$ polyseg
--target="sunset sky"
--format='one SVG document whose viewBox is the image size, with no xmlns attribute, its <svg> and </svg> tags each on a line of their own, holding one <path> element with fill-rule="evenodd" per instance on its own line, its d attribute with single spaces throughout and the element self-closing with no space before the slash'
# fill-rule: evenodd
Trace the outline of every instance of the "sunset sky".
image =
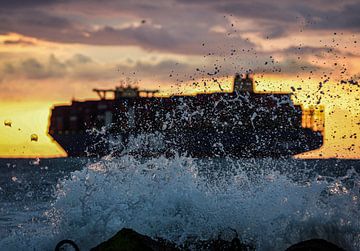
<svg viewBox="0 0 360 251">
<path fill-rule="evenodd" d="M 300 1 L 278 0 L 274 1 L 260 0 L 245 1 L 227 0 L 161 0 L 151 1 L 39 0 L 1 0 L 0 10 L 0 157 L 36 157 L 65 156 L 65 152 L 46 135 L 50 107 L 55 104 L 68 103 L 74 98 L 79 100 L 97 97 L 91 90 L 96 87 L 112 88 L 125 79 L 137 82 L 138 87 L 159 89 L 165 93 L 207 91 L 220 90 L 217 84 L 211 84 L 211 78 L 218 79 L 223 89 L 229 89 L 233 74 L 250 69 L 255 72 L 257 92 L 294 92 L 294 102 L 307 106 L 312 105 L 324 105 L 326 116 L 325 144 L 322 149 L 309 153 L 306 157 L 325 157 L 360 158 L 360 83 L 360 38 L 360 2 L 356 0 L 306 0 Z M 29 136 L 34 133 L 39 136 L 38 142 L 31 142 Z M 220 73 L 209 77 L 218 68 Z M 10 120 L 11 127 L 5 125 Z M 200 82 L 196 87 L 193 82 Z"/>
</svg>

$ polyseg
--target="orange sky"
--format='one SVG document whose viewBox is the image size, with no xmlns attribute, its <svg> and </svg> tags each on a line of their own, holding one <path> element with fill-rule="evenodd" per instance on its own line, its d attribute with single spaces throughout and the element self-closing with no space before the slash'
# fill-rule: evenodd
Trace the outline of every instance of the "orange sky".
<svg viewBox="0 0 360 251">
<path fill-rule="evenodd" d="M 12 121 L 11 127 L 2 124 L 0 127 L 0 157 L 55 157 L 66 156 L 65 152 L 47 134 L 49 111 L 53 103 L 46 101 L 25 101 L 15 102 L 0 102 L 0 121 Z M 330 157 L 345 158 L 360 158 L 360 145 L 359 139 L 355 136 L 360 135 L 360 107 L 356 98 L 359 97 L 359 92 L 355 87 L 342 89 L 337 84 L 329 83 L 323 90 L 330 95 L 324 95 L 321 104 L 325 105 L 326 117 L 325 144 L 321 149 L 301 155 L 307 158 Z M 258 79 L 257 91 L 274 91 L 274 86 L 282 86 L 275 91 L 289 92 L 291 86 L 301 86 L 306 90 L 296 92 L 294 102 L 299 103 L 306 101 L 308 105 L 316 102 L 316 98 L 312 97 L 310 99 L 306 97 L 314 85 L 314 83 L 307 83 L 307 87 L 301 84 L 292 83 L 291 79 L 279 79 L 271 76 L 267 78 Z M 37 134 L 39 138 L 38 142 L 30 141 L 30 134 Z M 223 86 L 230 86 L 231 80 L 224 79 L 220 81 Z M 190 92 L 194 92 L 192 88 L 186 87 L 181 91 Z M 332 98 L 330 93 L 336 93 L 338 97 Z"/>
<path fill-rule="evenodd" d="M 257 80 L 256 90 L 260 92 L 294 92 L 294 102 L 305 105 L 325 105 L 325 144 L 321 149 L 302 155 L 311 158 L 321 157 L 352 158 L 360 158 L 360 87 L 356 82 L 348 83 L 350 79 L 356 81 L 360 80 L 360 53 L 357 42 L 358 32 L 344 29 L 336 32 L 324 29 L 310 29 L 305 25 L 293 24 L 287 33 L 270 39 L 262 34 L 254 20 L 233 16 L 224 17 L 222 21 L 218 24 L 212 24 L 204 34 L 209 37 L 199 39 L 194 42 L 187 37 L 182 43 L 172 47 L 155 40 L 161 45 L 147 45 L 143 40 L 108 44 L 87 42 L 82 40 L 59 41 L 64 38 L 52 37 L 51 29 L 48 37 L 40 37 L 38 30 L 33 27 L 34 34 L 21 34 L 21 32 L 0 32 L 0 157 L 50 157 L 65 156 L 64 152 L 47 134 L 48 121 L 50 108 L 55 104 L 70 102 L 72 98 L 80 99 L 97 98 L 91 90 L 96 87 L 113 88 L 119 81 L 127 78 L 145 88 L 158 88 L 165 92 L 188 92 L 219 90 L 217 83 L 212 85 L 208 75 L 221 68 L 215 78 L 221 83 L 222 89 L 229 89 L 232 76 L 247 69 L 253 69 Z M 135 31 L 142 28 L 138 20 L 130 23 L 131 15 L 124 26 L 118 25 L 117 29 Z M 146 24 L 148 29 L 163 31 L 163 26 L 151 19 Z M 40 139 L 36 142 L 30 142 L 30 134 L 37 134 Z M 99 24 L 110 20 L 100 16 Z M 202 33 L 205 24 L 200 23 L 198 28 Z M 4 125 L 5 121 L 11 121 L 11 127 Z M 98 31 L 95 24 L 92 31 Z M 193 82 L 200 83 L 194 87 Z M 175 38 L 180 39 L 177 32 Z M 204 88 L 204 80 L 208 84 Z M 124 20 L 117 20 L 120 24 Z"/>
<path fill-rule="evenodd" d="M 51 139 L 47 134 L 49 110 L 51 103 L 37 101 L 39 102 L 11 102 L 1 103 L 0 118 L 1 123 L 0 130 L 0 157 L 48 157 L 65 156 L 64 151 L 54 142 Z M 38 134 L 38 142 L 29 140 L 32 134 Z M 12 121 L 11 127 L 3 125 L 5 120 Z"/>
</svg>

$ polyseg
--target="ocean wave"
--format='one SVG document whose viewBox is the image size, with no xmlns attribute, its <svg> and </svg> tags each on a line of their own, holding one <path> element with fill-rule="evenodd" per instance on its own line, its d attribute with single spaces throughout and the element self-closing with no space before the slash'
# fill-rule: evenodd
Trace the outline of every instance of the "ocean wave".
<svg viewBox="0 0 360 251">
<path fill-rule="evenodd" d="M 245 243 L 252 243 L 259 250 L 284 250 L 290 245 L 306 239 L 317 238 L 326 239 L 348 250 L 359 250 L 360 246 L 359 192 L 360 188 L 359 175 L 355 170 L 350 170 L 341 177 L 336 177 L 315 175 L 307 179 L 303 178 L 303 169 L 297 173 L 292 167 L 295 160 L 254 159 L 207 159 L 199 160 L 179 155 L 169 158 L 163 156 L 145 159 L 140 159 L 130 155 L 126 155 L 118 158 L 109 157 L 85 166 L 82 170 L 72 172 L 69 178 L 61 181 L 57 185 L 55 199 L 43 214 L 43 221 L 33 223 L 33 228 L 24 229 L 1 241 L 0 246 L 15 249 L 52 250 L 60 239 L 73 239 L 84 251 L 107 239 L 125 226 L 146 235 L 168 239 L 180 245 L 190 240 L 195 241 L 216 238 L 232 239 L 236 233 Z M 292 171 L 279 171 L 279 165 Z"/>
</svg>

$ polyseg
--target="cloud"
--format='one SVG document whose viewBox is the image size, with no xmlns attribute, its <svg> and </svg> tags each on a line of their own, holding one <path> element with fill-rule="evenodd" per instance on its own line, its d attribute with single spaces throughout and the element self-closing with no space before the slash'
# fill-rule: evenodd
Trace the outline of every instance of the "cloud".
<svg viewBox="0 0 360 251">
<path fill-rule="evenodd" d="M 316 71 L 320 69 L 327 69 L 324 67 L 320 67 L 310 63 L 302 60 L 298 60 L 295 58 L 287 58 L 275 64 L 269 65 L 270 66 L 266 67 L 263 65 L 258 64 L 253 70 L 258 74 L 263 73 L 279 73 L 290 74 L 295 75 L 300 74 L 300 75 L 305 73 L 307 75 L 311 72 Z"/>
<path fill-rule="evenodd" d="M 40 80 L 44 79 L 64 77 L 68 74 L 71 67 L 77 67 L 82 64 L 86 64 L 85 60 L 86 56 L 76 55 L 70 59 L 66 62 L 62 62 L 53 55 L 50 55 L 45 63 L 35 58 L 27 58 L 22 60 L 18 63 L 7 62 L 3 63 L 1 73 L 5 79 L 19 79 L 23 78 L 28 79 L 35 79 Z"/>
<path fill-rule="evenodd" d="M 46 73 L 46 72 L 42 64 L 37 61 L 37 60 L 33 58 L 29 58 L 21 63 L 19 68 L 21 72 L 22 73 L 28 77 L 26 78 L 41 78 L 45 77 Z"/>
<path fill-rule="evenodd" d="M 358 14 L 360 10 L 360 2 L 354 2 L 352 3 L 348 3 L 341 6 L 338 9 L 324 10 L 320 8 L 309 13 L 312 15 L 308 15 L 308 22 L 311 23 L 311 28 L 316 29 L 337 30 L 335 29 L 354 31 L 360 31 L 360 18 Z"/>
<path fill-rule="evenodd" d="M 22 79 L 35 80 L 64 79 L 71 81 L 105 81 L 131 75 L 132 73 L 136 72 L 136 78 L 145 79 L 151 78 L 158 81 L 162 81 L 169 80 L 169 75 L 172 71 L 176 70 L 178 74 L 185 74 L 190 71 L 194 70 L 194 66 L 186 63 L 181 63 L 171 60 L 164 60 L 157 63 L 152 63 L 140 61 L 135 62 L 131 65 L 124 62 L 122 63 L 110 63 L 108 64 L 98 63 L 94 61 L 89 57 L 81 54 L 76 54 L 66 60 L 60 60 L 53 55 L 50 55 L 47 60 L 41 60 L 34 58 L 28 58 L 24 59 L 19 62 L 11 62 L 5 61 L 2 65 L 0 72 L 4 79 L 9 80 L 18 80 Z"/>
<path fill-rule="evenodd" d="M 357 57 L 360 56 L 352 52 L 345 52 L 335 48 L 329 47 L 324 47 L 306 46 L 302 46 L 294 47 L 296 46 L 292 46 L 277 52 L 279 52 L 288 55 L 308 55 L 315 56 L 319 58 L 324 58 L 328 56 L 342 56 L 353 57 Z"/>
<path fill-rule="evenodd" d="M 115 28 L 110 26 L 106 26 L 94 29 L 78 26 L 64 19 L 51 17 L 37 13 L 37 19 L 30 22 L 25 17 L 20 20 L 16 20 L 20 23 L 14 23 L 10 20 L 3 22 L 0 26 L 0 31 L 6 29 L 28 36 L 33 36 L 41 39 L 64 43 L 78 43 L 96 45 L 137 46 L 150 50 L 153 50 L 183 54 L 204 54 L 210 51 L 215 51 L 220 44 L 229 43 L 227 44 L 235 43 L 245 48 L 249 48 L 255 45 L 239 37 L 227 37 L 223 34 L 212 32 L 211 27 L 205 26 L 200 29 L 194 26 L 194 29 L 181 26 L 176 28 L 164 27 L 160 25 L 145 24 L 137 26 L 130 26 L 122 28 Z M 206 42 L 206 48 L 202 45 Z"/>
<path fill-rule="evenodd" d="M 86 11 L 94 8 L 96 2 L 92 1 L 81 4 L 78 2 L 68 3 L 68 14 L 63 11 L 64 5 L 60 7 L 56 5 L 51 8 L 34 2 L 34 9 L 26 8 L 10 9 L 6 12 L 0 12 L 0 33 L 6 34 L 12 32 L 45 40 L 63 43 L 76 43 L 98 45 L 135 45 L 146 49 L 184 54 L 205 54 L 202 44 L 206 42 L 209 50 L 215 50 L 218 45 L 224 42 L 224 34 L 215 33 L 210 29 L 216 25 L 226 25 L 227 21 L 221 16 L 208 11 L 200 12 L 186 8 L 171 8 L 166 4 L 162 5 L 154 4 L 130 4 L 126 6 L 113 4 L 96 5 L 99 14 L 89 15 Z M 105 21 L 101 13 L 110 12 L 114 15 L 118 12 L 126 16 L 131 16 L 129 24 L 122 25 L 122 18 L 115 17 L 110 21 Z M 235 41 L 245 47 L 254 46 L 249 42 L 238 37 L 236 38 L 228 38 L 229 42 Z M 79 5 L 83 7 L 83 12 L 81 13 Z M 140 23 L 145 19 L 146 23 Z"/>
<path fill-rule="evenodd" d="M 289 3 L 289 1 L 279 0 L 275 2 L 263 1 L 248 2 L 244 1 L 219 3 L 215 7 L 227 13 L 232 14 L 238 17 L 251 19 L 263 27 L 263 34 L 275 34 L 275 36 L 280 36 L 288 34 L 295 27 L 303 25 L 310 30 L 329 30 L 340 29 L 344 31 L 360 31 L 360 18 L 358 14 L 360 10 L 360 3 L 352 0 L 342 1 L 330 1 L 323 0 L 313 1 L 312 3 L 306 2 Z"/>
<path fill-rule="evenodd" d="M 246 48 L 257 46 L 242 38 L 242 32 L 252 32 L 264 37 L 276 38 L 289 36 L 301 27 L 306 27 L 307 30 L 329 30 L 340 29 L 344 31 L 360 31 L 360 2 L 352 0 L 337 1 L 333 0 L 318 0 L 295 3 L 283 0 L 269 2 L 264 0 L 244 1 L 225 0 L 221 1 L 210 0 L 206 1 L 201 0 L 197 1 L 182 0 L 145 2 L 141 1 L 85 1 L 81 0 L 51 1 L 39 0 L 24 1 L 5 1 L 0 12 L 0 34 L 13 32 L 28 36 L 61 43 L 75 43 L 97 45 L 115 45 L 119 46 L 134 45 L 149 50 L 182 54 L 191 54 L 202 55 L 208 52 L 219 51 L 219 47 L 226 47 L 231 44 L 235 44 L 239 47 Z M 222 29 L 222 33 L 212 31 L 214 26 Z M 234 27 L 230 26 L 233 20 L 231 16 L 238 20 Z M 235 30 L 237 30 L 237 35 L 227 36 Z M 207 44 L 206 48 L 202 47 L 203 42 Z M 142 20 L 147 20 L 142 25 Z"/>
<path fill-rule="evenodd" d="M 5 45 L 17 45 L 30 46 L 34 46 L 35 44 L 34 42 L 27 40 L 21 39 L 17 39 L 15 40 L 4 40 L 3 43 Z"/>
<path fill-rule="evenodd" d="M 86 64 L 92 63 L 93 61 L 90 57 L 80 54 L 74 54 L 73 57 L 65 61 L 65 64 L 72 67 L 74 66 Z"/>
<path fill-rule="evenodd" d="M 70 84 L 73 82 L 82 82 L 87 83 L 117 81 L 122 78 L 129 77 L 142 81 L 163 84 L 181 84 L 190 81 L 201 81 L 202 79 L 219 78 L 226 76 L 231 76 L 238 72 L 242 72 L 249 69 L 253 70 L 257 74 L 280 72 L 284 74 L 295 74 L 324 69 L 317 66 L 304 60 L 300 60 L 292 55 L 290 55 L 277 62 L 269 53 L 244 52 L 242 51 L 227 60 L 222 60 L 218 57 L 211 57 L 202 61 L 196 62 L 187 61 L 182 62 L 172 59 L 165 59 L 161 60 L 156 63 L 149 61 L 138 60 L 129 62 L 126 59 L 120 62 L 103 63 L 97 62 L 85 55 L 79 54 L 74 54 L 71 58 L 60 60 L 55 55 L 50 55 L 46 60 L 42 60 L 32 57 L 23 59 L 19 62 L 4 61 L 3 66 L 0 72 L 2 76 L 2 83 L 12 80 L 21 81 L 21 79 L 44 81 L 62 79 Z"/>
<path fill-rule="evenodd" d="M 61 2 L 61 0 L 50 0 L 52 1 L 46 0 L 28 0 L 24 1 L 20 0 L 2 0 L 1 3 L 3 9 L 17 9 L 32 8 L 44 6 L 52 5 L 55 3 Z"/>
</svg>

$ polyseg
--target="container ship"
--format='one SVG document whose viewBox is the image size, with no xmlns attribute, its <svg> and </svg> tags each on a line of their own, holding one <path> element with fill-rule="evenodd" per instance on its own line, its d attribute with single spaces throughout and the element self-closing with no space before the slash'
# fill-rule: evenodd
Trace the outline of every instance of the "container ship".
<svg viewBox="0 0 360 251">
<path fill-rule="evenodd" d="M 130 86 L 120 86 L 113 89 L 93 89 L 99 96 L 99 100 L 74 101 L 69 105 L 57 105 L 52 108 L 49 129 L 49 133 L 56 142 L 64 149 L 69 156 L 95 156 L 100 157 L 109 154 L 134 154 L 142 156 L 148 156 L 160 154 L 184 154 L 194 157 L 222 157 L 227 156 L 244 158 L 249 157 L 289 157 L 304 152 L 319 148 L 323 143 L 322 129 L 324 122 L 320 112 L 316 113 L 315 109 L 303 110 L 300 105 L 294 105 L 291 99 L 291 94 L 273 94 L 255 93 L 254 86 L 253 74 L 235 74 L 232 92 L 222 92 L 207 94 L 198 94 L 193 96 L 177 95 L 166 97 L 157 96 L 157 90 L 143 90 Z M 110 99 L 108 93 L 112 94 Z"/>
</svg>

